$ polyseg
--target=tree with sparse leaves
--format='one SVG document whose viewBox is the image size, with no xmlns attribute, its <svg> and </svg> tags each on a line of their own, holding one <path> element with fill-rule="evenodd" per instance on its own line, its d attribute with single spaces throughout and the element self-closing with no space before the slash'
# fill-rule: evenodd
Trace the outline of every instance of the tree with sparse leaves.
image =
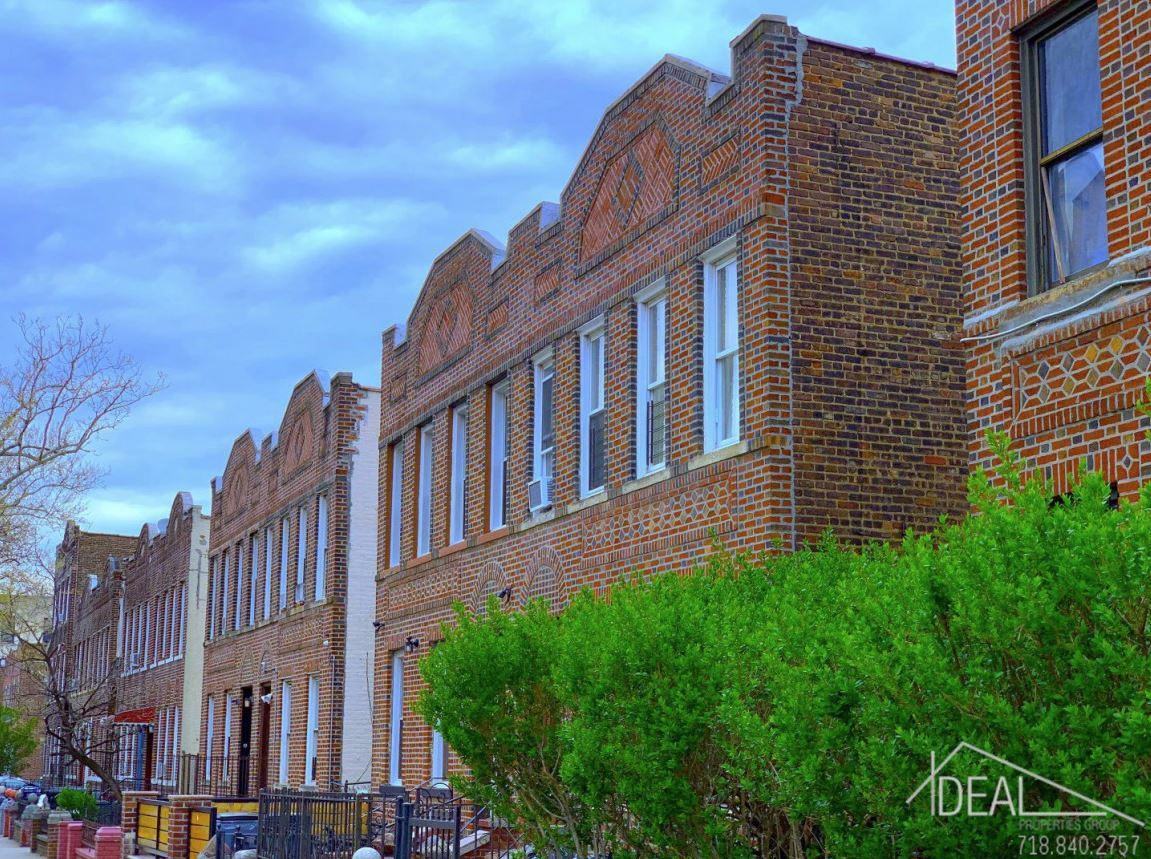
<svg viewBox="0 0 1151 859">
<path fill-rule="evenodd" d="M 161 379 L 146 380 L 136 362 L 115 348 L 105 327 L 76 318 L 63 318 L 50 322 L 20 316 L 14 321 L 16 346 L 10 364 L 0 367 L 0 592 L 9 596 L 5 604 L 10 610 L 28 596 L 51 599 L 53 582 L 41 537 L 46 531 L 58 529 L 81 512 L 86 493 L 96 486 L 103 473 L 90 457 L 97 440 L 121 424 L 132 408 L 159 389 Z M 111 676 L 101 678 L 80 694 L 69 683 L 68 654 L 59 636 L 45 636 L 41 621 L 15 615 L 3 619 L 21 643 L 22 667 L 37 687 L 37 701 L 48 736 L 57 740 L 63 753 L 90 769 L 116 790 L 108 756 L 93 753 L 92 725 L 108 714 L 114 687 Z"/>
</svg>

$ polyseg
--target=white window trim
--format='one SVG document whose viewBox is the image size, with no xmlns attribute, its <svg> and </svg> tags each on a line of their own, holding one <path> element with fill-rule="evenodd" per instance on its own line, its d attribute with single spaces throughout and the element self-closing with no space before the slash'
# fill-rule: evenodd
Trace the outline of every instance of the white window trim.
<svg viewBox="0 0 1151 859">
<path fill-rule="evenodd" d="M 404 460 L 405 444 L 403 439 L 399 439 L 391 446 L 391 479 L 389 509 L 389 567 L 396 567 L 402 562 L 402 497 L 404 474 Z"/>
<path fill-rule="evenodd" d="M 225 694 L 225 710 L 223 740 L 223 748 L 222 757 L 223 761 L 222 774 L 225 781 L 228 781 L 231 769 L 229 764 L 231 752 L 233 710 L 233 696 L 230 692 Z"/>
<path fill-rule="evenodd" d="M 306 502 L 297 509 L 297 557 L 295 587 L 295 602 L 302 604 L 305 600 L 305 568 L 308 545 L 307 535 L 309 518 Z"/>
<path fill-rule="evenodd" d="M 230 586 L 231 578 L 229 560 L 231 553 L 230 545 L 222 551 L 222 568 L 223 590 L 221 596 L 219 632 L 224 635 L 228 629 L 228 608 L 230 600 Z M 150 651 L 150 642 L 145 651 Z"/>
<path fill-rule="evenodd" d="M 289 770 L 289 758 L 291 727 L 291 681 L 281 681 L 280 734 L 279 762 L 278 775 L 280 784 L 288 784 Z"/>
<path fill-rule="evenodd" d="M 271 614 L 272 596 L 272 573 L 274 558 L 274 526 L 267 526 L 264 530 L 264 590 L 263 619 L 267 620 Z"/>
<path fill-rule="evenodd" d="M 403 676 L 404 662 L 404 655 L 402 650 L 395 650 L 392 655 L 391 666 L 392 675 L 391 682 L 391 702 L 389 726 L 389 780 L 392 785 L 402 785 L 401 765 L 402 761 L 402 733 L 404 680 Z"/>
<path fill-rule="evenodd" d="M 488 449 L 488 531 L 494 531 L 507 525 L 506 505 L 506 464 L 508 457 L 508 441 L 507 437 L 508 419 L 508 396 L 510 388 L 510 382 L 506 379 L 491 386 L 489 401 L 490 405 Z M 500 403 L 497 415 L 496 403 Z"/>
<path fill-rule="evenodd" d="M 233 629 L 238 631 L 242 628 L 243 606 L 244 556 L 244 546 L 242 540 L 235 545 L 235 588 L 233 612 Z"/>
<path fill-rule="evenodd" d="M 215 701 L 214 696 L 207 696 L 207 705 L 206 745 L 205 754 L 205 778 L 209 780 L 212 778 L 212 762 L 215 754 L 214 745 L 215 717 Z"/>
<path fill-rule="evenodd" d="M 319 679 L 314 675 L 309 675 L 308 681 L 307 733 L 305 740 L 305 783 L 309 785 L 316 785 L 318 765 L 317 759 L 319 720 Z"/>
<path fill-rule="evenodd" d="M 606 488 L 606 473 L 604 484 L 594 488 L 590 488 L 590 423 L 594 413 L 603 413 L 606 409 L 606 359 L 607 339 L 604 319 L 601 315 L 578 329 L 580 354 L 580 403 L 579 426 L 580 445 L 579 466 L 579 485 L 581 498 L 587 498 L 604 492 Z M 597 338 L 601 339 L 598 368 L 601 400 L 598 408 L 594 408 L 590 400 L 590 381 L 592 377 L 588 372 L 587 354 L 592 340 Z M 605 440 L 605 471 L 606 469 L 606 438 Z M 554 406 L 554 382 L 553 384 L 553 408 Z"/>
<path fill-rule="evenodd" d="M 741 437 L 741 378 L 740 355 L 742 340 L 739 330 L 741 316 L 739 309 L 742 287 L 737 257 L 737 237 L 734 235 L 699 257 L 704 263 L 704 398 L 704 452 L 710 452 L 738 444 Z M 716 272 L 732 262 L 736 263 L 735 297 L 736 303 L 736 345 L 728 355 L 734 354 L 734 396 L 733 434 L 726 438 L 717 438 L 716 398 L 718 382 L 715 366 L 722 356 L 717 354 L 715 341 L 716 327 Z"/>
<path fill-rule="evenodd" d="M 431 550 L 432 520 L 432 492 L 434 444 L 434 422 L 429 422 L 419 429 L 419 466 L 418 473 L 416 555 L 418 557 L 429 554 Z"/>
<path fill-rule="evenodd" d="M 248 626 L 256 625 L 257 617 L 258 580 L 259 574 L 260 546 L 259 542 L 260 537 L 258 532 L 253 532 L 249 537 L 249 601 Z"/>
<path fill-rule="evenodd" d="M 551 454 L 551 466 L 552 474 L 546 474 L 544 466 L 545 452 L 542 448 L 542 400 L 541 393 L 543 380 L 550 376 L 552 383 L 552 407 L 553 433 L 555 420 L 555 386 L 556 372 L 553 348 L 550 347 L 533 356 L 533 443 L 532 480 L 542 480 L 549 477 L 554 483 L 554 460 L 555 456 L 554 437 L 552 447 L 548 449 Z M 543 497 L 540 505 L 532 509 L 533 513 L 546 509 L 551 505 L 552 500 L 549 493 L 547 497 Z"/>
<path fill-rule="evenodd" d="M 667 386 L 666 350 L 668 297 L 665 280 L 661 278 L 634 295 L 637 308 L 636 397 L 635 427 L 636 431 L 636 478 L 644 477 L 663 470 L 667 467 L 667 456 L 659 465 L 651 465 L 648 447 L 647 412 L 648 393 L 656 382 L 648 377 L 645 358 L 652 335 L 651 326 L 648 319 L 652 306 L 660 302 L 664 303 L 664 331 L 665 353 L 662 360 L 664 377 L 659 381 L 664 385 L 665 404 L 668 398 Z"/>
<path fill-rule="evenodd" d="M 466 536 L 467 452 L 469 428 L 469 412 L 467 402 L 462 402 L 451 409 L 451 452 L 449 494 L 449 530 L 448 541 L 449 545 L 463 542 Z"/>
<path fill-rule="evenodd" d="M 286 516 L 281 519 L 280 528 L 280 581 L 279 608 L 282 612 L 287 606 L 289 549 L 290 533 L 290 518 Z"/>
<path fill-rule="evenodd" d="M 328 544 L 328 527 L 329 505 L 327 494 L 321 494 L 318 499 L 317 506 L 316 564 L 314 595 L 316 601 L 326 599 L 326 579 Z"/>
<path fill-rule="evenodd" d="M 447 764 L 446 743 L 442 734 L 437 730 L 433 730 L 431 753 L 430 779 L 433 787 L 447 786 Z"/>
</svg>

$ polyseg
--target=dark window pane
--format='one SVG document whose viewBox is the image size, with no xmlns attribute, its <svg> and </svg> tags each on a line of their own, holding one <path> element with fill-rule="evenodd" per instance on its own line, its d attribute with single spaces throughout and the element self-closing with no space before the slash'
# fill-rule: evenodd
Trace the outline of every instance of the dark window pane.
<svg viewBox="0 0 1151 859">
<path fill-rule="evenodd" d="M 603 486 L 604 482 L 604 456 L 605 450 L 604 427 L 604 412 L 600 411 L 589 417 L 588 462 L 588 489 L 593 490 Z"/>
<path fill-rule="evenodd" d="M 541 415 L 541 448 L 546 449 L 551 447 L 554 432 L 553 425 L 553 377 L 548 377 L 541 382 L 541 405 L 540 409 Z"/>
<path fill-rule="evenodd" d="M 1048 154 L 1102 126 L 1098 27 L 1097 13 L 1092 12 L 1044 40 L 1039 47 L 1043 110 L 1043 154 Z"/>
<path fill-rule="evenodd" d="M 1103 147 L 1101 142 L 1046 168 L 1054 223 L 1051 245 L 1053 278 L 1065 277 L 1107 260 L 1107 242 L 1105 180 L 1103 166 Z"/>
<path fill-rule="evenodd" d="M 647 449 L 649 468 L 661 465 L 665 462 L 667 433 L 666 428 L 666 413 L 664 391 L 664 387 L 660 385 L 651 391 L 648 406 Z"/>
</svg>

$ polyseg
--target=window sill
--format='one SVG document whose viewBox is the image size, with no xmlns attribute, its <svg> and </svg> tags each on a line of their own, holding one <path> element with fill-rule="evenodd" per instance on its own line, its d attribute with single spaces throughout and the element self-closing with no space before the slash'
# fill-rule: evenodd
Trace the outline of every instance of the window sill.
<svg viewBox="0 0 1151 859">
<path fill-rule="evenodd" d="M 476 538 L 476 545 L 482 545 L 505 536 L 510 533 L 510 529 L 506 524 L 500 527 L 489 531 L 480 535 Z"/>
<path fill-rule="evenodd" d="M 410 560 L 406 565 L 408 569 L 423 565 L 431 561 L 433 556 L 431 552 L 429 551 Z"/>
<path fill-rule="evenodd" d="M 556 512 L 554 507 L 548 506 L 538 509 L 530 514 L 529 518 L 518 524 L 516 530 L 519 532 L 525 531 L 540 525 L 550 522 L 556 518 Z"/>
<path fill-rule="evenodd" d="M 1084 317 L 1121 306 L 1142 294 L 1147 286 L 1109 291 L 1099 296 L 1098 302 L 1090 302 L 1083 307 L 1077 306 L 1089 300 L 1091 295 L 1107 288 L 1108 284 L 1135 278 L 1147 277 L 1151 272 L 1151 246 L 1112 261 L 1108 264 L 1081 272 L 1066 282 L 1044 291 L 1029 295 L 1004 309 L 994 317 L 994 326 L 986 329 L 985 334 L 1004 332 L 1001 340 L 990 340 L 1004 349 L 1024 345 L 1042 335 L 1074 324 Z M 1015 328 L 1022 330 L 1006 333 Z"/>
<path fill-rule="evenodd" d="M 569 514 L 574 513 L 601 503 L 608 499 L 608 495 L 605 488 L 600 488 L 567 505 L 565 513 Z"/>
<path fill-rule="evenodd" d="M 621 494 L 625 494 L 645 488 L 645 487 L 657 484 L 667 479 L 671 476 L 671 470 L 665 465 L 625 483 L 620 487 Z"/>
<path fill-rule="evenodd" d="M 438 551 L 438 557 L 445 557 L 454 554 L 467 548 L 468 544 L 466 539 L 463 539 L 442 548 Z"/>
<path fill-rule="evenodd" d="M 749 444 L 745 439 L 696 456 L 690 459 L 687 464 L 687 470 L 690 471 L 742 455 L 749 451 Z"/>
</svg>

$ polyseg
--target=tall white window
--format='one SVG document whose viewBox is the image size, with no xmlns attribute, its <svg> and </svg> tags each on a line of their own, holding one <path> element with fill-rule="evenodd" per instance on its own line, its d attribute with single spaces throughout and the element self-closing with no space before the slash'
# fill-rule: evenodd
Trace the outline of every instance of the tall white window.
<svg viewBox="0 0 1151 859">
<path fill-rule="evenodd" d="M 420 429 L 418 501 L 417 510 L 417 556 L 424 555 L 431 551 L 432 503 L 433 445 L 433 423 L 428 423 Z"/>
<path fill-rule="evenodd" d="M 306 740 L 306 783 L 315 785 L 317 778 L 317 758 L 319 723 L 319 679 L 313 675 L 308 677 L 307 731 Z"/>
<path fill-rule="evenodd" d="M 489 530 L 495 530 L 506 525 L 506 477 L 508 456 L 507 421 L 508 383 L 504 381 L 490 388 L 488 472 L 489 510 Z"/>
<path fill-rule="evenodd" d="M 708 260 L 705 267 L 704 316 L 704 441 L 706 450 L 713 450 L 738 442 L 740 434 L 740 403 L 738 282 L 736 258 L 734 252 Z"/>
<path fill-rule="evenodd" d="M 467 479 L 468 410 L 466 405 L 458 405 L 451 410 L 452 418 L 449 526 L 449 543 L 453 544 L 462 541 L 465 536 L 465 522 Z"/>
<path fill-rule="evenodd" d="M 285 516 L 281 522 L 280 549 L 280 574 L 279 607 L 281 611 L 287 607 L 289 547 L 290 533 L 290 520 Z"/>
<path fill-rule="evenodd" d="M 263 606 L 263 619 L 268 619 L 271 613 L 272 597 L 273 563 L 273 528 L 269 526 L 264 530 L 264 583 Z"/>
<path fill-rule="evenodd" d="M 288 784 L 289 766 L 289 750 L 291 726 L 291 682 L 282 680 L 281 687 L 280 732 L 279 763 L 279 784 Z"/>
<path fill-rule="evenodd" d="M 391 668 L 392 673 L 389 751 L 389 779 L 391 784 L 396 785 L 402 784 L 401 764 L 404 684 L 403 677 L 404 659 L 403 650 L 395 650 L 392 655 Z"/>
<path fill-rule="evenodd" d="M 320 600 L 326 598 L 326 570 L 328 535 L 328 500 L 326 495 L 320 495 L 318 500 L 317 519 L 316 562 L 315 587 L 315 599 Z"/>
<path fill-rule="evenodd" d="M 434 786 L 446 783 L 446 744 L 443 735 L 437 730 L 433 730 L 433 736 L 431 754 L 431 779 Z"/>
<path fill-rule="evenodd" d="M 219 557 L 212 559 L 211 564 L 212 571 L 211 580 L 211 603 L 208 610 L 209 620 L 209 639 L 215 639 L 217 631 L 217 618 L 215 608 L 220 587 L 220 572 Z"/>
<path fill-rule="evenodd" d="M 215 754 L 214 743 L 215 721 L 215 700 L 213 696 L 207 697 L 206 740 L 204 770 L 205 778 L 210 781 L 213 774 L 213 761 Z"/>
<path fill-rule="evenodd" d="M 222 568 L 223 590 L 221 596 L 220 619 L 219 627 L 222 634 L 226 632 L 228 628 L 228 618 L 227 613 L 231 600 L 231 577 L 229 563 L 230 551 L 226 548 L 222 554 Z"/>
<path fill-rule="evenodd" d="M 173 779 L 178 772 L 179 755 L 180 753 L 181 708 L 176 705 L 173 709 L 171 744 L 171 752 L 173 764 L 172 775 Z"/>
<path fill-rule="evenodd" d="M 534 360 L 534 386 L 533 461 L 532 480 L 529 486 L 529 505 L 533 512 L 550 505 L 554 470 L 554 362 L 550 350 Z"/>
<path fill-rule="evenodd" d="M 403 466 L 404 445 L 402 440 L 391 445 L 391 475 L 389 509 L 389 567 L 399 566 L 401 560 L 402 510 Z"/>
<path fill-rule="evenodd" d="M 307 507 L 301 506 L 298 511 L 297 536 L 297 557 L 295 591 L 295 602 L 303 602 L 305 597 L 305 565 L 307 550 Z"/>
<path fill-rule="evenodd" d="M 223 742 L 223 754 L 221 774 L 225 780 L 228 780 L 231 770 L 233 703 L 233 697 L 230 692 L 225 694 L 225 708 Z"/>
<path fill-rule="evenodd" d="M 242 542 L 236 544 L 235 551 L 235 597 L 233 611 L 233 629 L 238 630 L 242 627 L 243 607 L 242 597 L 243 593 L 244 569 L 244 554 Z"/>
<path fill-rule="evenodd" d="M 603 322 L 602 318 L 581 329 L 580 380 L 581 384 L 580 435 L 581 458 L 580 463 L 580 495 L 589 495 L 603 488 L 604 480 L 606 443 L 605 434 L 604 385 L 605 340 Z"/>
<path fill-rule="evenodd" d="M 666 465 L 667 433 L 665 357 L 666 351 L 666 314 L 667 302 L 662 280 L 652 289 L 646 290 L 639 296 L 637 306 L 637 356 L 636 466 L 637 476 L 642 476 Z"/>
<path fill-rule="evenodd" d="M 180 597 L 180 603 L 179 640 L 178 651 L 180 655 L 184 655 L 186 640 L 187 616 L 187 582 L 181 586 Z"/>
<path fill-rule="evenodd" d="M 249 540 L 249 589 L 248 626 L 255 626 L 257 614 L 258 580 L 260 554 L 259 549 L 259 533 L 251 533 Z"/>
</svg>

